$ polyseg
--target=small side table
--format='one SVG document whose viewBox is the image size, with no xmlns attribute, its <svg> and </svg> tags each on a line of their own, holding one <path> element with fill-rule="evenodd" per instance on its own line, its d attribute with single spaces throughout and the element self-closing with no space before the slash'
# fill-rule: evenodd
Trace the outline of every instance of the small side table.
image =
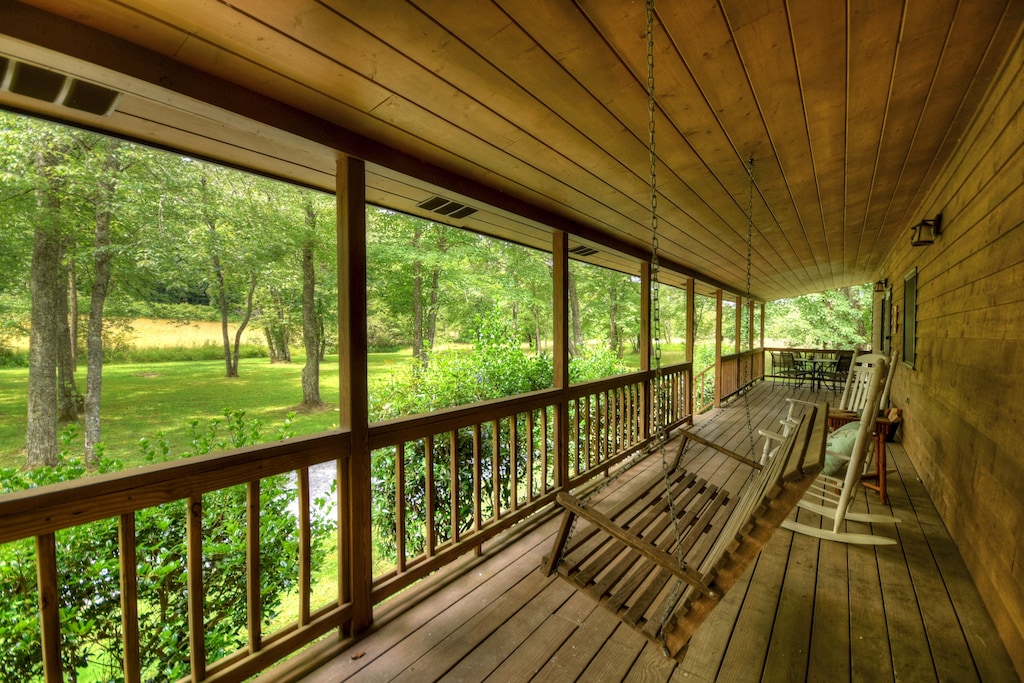
<svg viewBox="0 0 1024 683">
<path fill-rule="evenodd" d="M 873 435 L 875 446 L 875 472 L 864 474 L 861 480 L 862 485 L 879 493 L 880 503 L 887 504 L 886 477 L 886 443 L 889 433 L 895 424 L 881 413 L 876 419 Z M 841 411 L 830 412 L 828 419 L 828 425 L 830 432 L 846 423 L 856 420 L 860 417 L 857 413 Z"/>
</svg>

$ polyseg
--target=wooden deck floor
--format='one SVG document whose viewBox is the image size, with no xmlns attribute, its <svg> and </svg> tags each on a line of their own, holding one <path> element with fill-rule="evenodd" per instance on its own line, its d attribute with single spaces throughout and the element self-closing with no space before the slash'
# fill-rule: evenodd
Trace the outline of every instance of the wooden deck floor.
<svg viewBox="0 0 1024 683">
<path fill-rule="evenodd" d="M 623 681 L 1019 681 L 960 557 L 901 445 L 888 444 L 890 508 L 903 523 L 873 530 L 897 538 L 898 545 L 871 547 L 845 545 L 778 530 L 758 559 L 698 632 L 682 664 L 663 657 L 659 650 L 558 577 L 545 578 L 537 569 L 548 550 L 558 520 L 551 516 L 497 540 L 483 554 L 440 573 L 414 593 L 380 608 L 373 631 L 300 680 L 310 683 L 349 681 Z M 795 392 L 764 383 L 696 428 L 709 438 L 745 453 L 751 450 L 744 405 L 750 408 L 752 427 L 771 425 L 785 409 L 782 398 Z M 739 464 L 698 447 L 689 448 L 683 466 L 707 476 L 727 476 Z M 660 476 L 660 458 L 651 457 L 626 472 L 601 494 L 614 495 L 636 478 Z M 877 494 L 863 490 L 855 508 L 879 508 Z M 816 516 L 799 511 L 800 520 L 817 523 Z"/>
</svg>

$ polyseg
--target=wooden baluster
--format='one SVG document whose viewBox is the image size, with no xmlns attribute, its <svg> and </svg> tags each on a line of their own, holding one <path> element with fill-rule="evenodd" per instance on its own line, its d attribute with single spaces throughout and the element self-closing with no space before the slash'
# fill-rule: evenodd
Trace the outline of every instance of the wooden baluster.
<svg viewBox="0 0 1024 683">
<path fill-rule="evenodd" d="M 482 527 L 482 480 L 483 476 L 482 467 L 482 436 L 480 424 L 474 424 L 472 429 L 473 445 L 473 479 L 474 501 L 474 518 L 473 531 L 479 531 Z M 479 554 L 481 546 L 477 545 L 477 553 Z"/>
<path fill-rule="evenodd" d="M 188 613 L 190 652 L 192 675 L 195 681 L 206 680 L 206 663 L 204 611 L 202 528 L 202 496 L 189 496 L 188 503 L 189 507 L 186 519 Z"/>
<path fill-rule="evenodd" d="M 501 513 L 501 489 L 505 483 L 501 481 L 500 470 L 500 420 L 494 420 L 492 426 L 492 446 L 491 450 L 492 464 L 492 518 L 495 523 L 500 519 Z"/>
<path fill-rule="evenodd" d="M 36 537 L 36 559 L 39 600 L 42 656 L 46 682 L 58 682 L 63 680 L 62 672 L 58 574 L 57 568 L 55 534 L 49 533 Z"/>
<path fill-rule="evenodd" d="M 397 569 L 400 573 L 405 571 L 407 563 L 406 550 L 407 528 L 405 486 L 406 480 L 405 457 L 405 443 L 396 445 L 395 463 L 396 509 L 396 537 Z"/>
<path fill-rule="evenodd" d="M 457 544 L 459 540 L 459 528 L 461 509 L 459 497 L 459 478 L 458 429 L 453 429 L 450 433 L 449 447 L 450 453 L 450 493 L 449 497 L 451 508 L 450 512 L 451 528 L 451 532 L 450 536 L 452 545 Z"/>
<path fill-rule="evenodd" d="M 435 513 L 435 486 L 433 466 L 434 462 L 433 457 L 434 440 L 433 436 L 428 436 L 424 439 L 425 459 L 425 471 L 426 491 L 425 501 L 427 518 L 426 522 L 427 544 L 426 553 L 427 557 L 433 556 L 436 546 Z"/>
<path fill-rule="evenodd" d="M 533 411 L 531 410 L 526 412 L 526 432 L 527 430 L 526 443 L 527 487 L 527 502 L 532 501 L 534 496 L 534 485 L 535 481 L 534 470 L 534 437 L 533 430 L 534 424 Z"/>
<path fill-rule="evenodd" d="M 509 422 L 509 443 L 510 473 L 510 485 L 511 489 L 510 504 L 510 510 L 514 512 L 518 508 L 519 496 L 518 485 L 518 433 L 516 416 L 513 415 L 508 418 Z"/>
<path fill-rule="evenodd" d="M 311 505 L 309 479 L 309 469 L 305 467 L 299 469 L 297 473 L 299 520 L 299 625 L 305 625 L 310 622 L 312 581 L 311 552 L 312 541 L 311 526 Z"/>
<path fill-rule="evenodd" d="M 250 652 L 254 654 L 262 648 L 262 611 L 260 557 L 260 480 L 254 480 L 247 483 L 246 498 L 246 582 L 248 638 Z"/>
<path fill-rule="evenodd" d="M 126 513 L 119 516 L 118 531 L 122 630 L 123 660 L 123 672 L 126 683 L 137 683 L 141 682 L 140 639 L 138 616 L 138 598 L 136 529 L 134 513 Z"/>
</svg>

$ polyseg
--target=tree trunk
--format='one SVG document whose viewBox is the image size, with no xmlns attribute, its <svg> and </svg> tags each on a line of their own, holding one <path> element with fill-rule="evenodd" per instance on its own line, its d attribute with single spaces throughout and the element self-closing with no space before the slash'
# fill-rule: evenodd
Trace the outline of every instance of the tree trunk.
<svg viewBox="0 0 1024 683">
<path fill-rule="evenodd" d="M 424 347 L 424 324 L 423 289 L 422 276 L 423 264 L 419 257 L 420 243 L 423 229 L 421 223 L 417 220 L 413 238 L 413 247 L 418 257 L 412 262 L 413 286 L 412 290 L 413 316 L 413 345 L 412 352 L 413 358 L 425 365 L 427 361 L 427 353 Z"/>
<path fill-rule="evenodd" d="M 239 377 L 238 372 L 240 353 L 240 343 L 245 329 L 250 321 L 253 307 L 254 295 L 257 283 L 257 275 L 251 272 L 249 286 L 246 297 L 246 307 L 244 316 L 236 331 L 234 341 L 233 351 L 230 363 L 231 372 L 228 377 Z M 225 315 L 223 328 L 226 336 L 226 317 Z"/>
<path fill-rule="evenodd" d="M 57 389 L 56 381 L 58 324 L 57 317 L 61 275 L 60 260 L 60 241 L 58 231 L 60 201 L 55 189 L 51 187 L 37 190 L 37 221 L 34 232 L 33 249 L 30 271 L 31 307 L 26 439 L 26 467 L 32 469 L 42 466 L 54 466 L 57 462 Z M 38 154 L 35 163 L 45 177 L 55 162 L 51 155 Z"/>
<path fill-rule="evenodd" d="M 66 424 L 78 420 L 78 399 L 79 393 L 75 384 L 75 367 L 69 315 L 69 279 L 67 270 L 63 267 L 57 286 L 59 291 L 56 303 L 56 315 L 58 328 L 57 345 L 57 414 L 58 424 Z M 60 248 L 59 263 L 63 263 L 68 256 L 62 239 Z"/>
<path fill-rule="evenodd" d="M 615 353 L 618 358 L 622 358 L 623 354 L 623 348 L 619 332 L 617 291 L 615 287 L 611 287 L 608 292 L 609 300 L 609 341 L 610 349 Z"/>
<path fill-rule="evenodd" d="M 87 375 L 84 407 L 86 463 L 95 464 L 98 458 L 95 448 L 101 440 L 101 423 L 100 408 L 102 392 L 103 348 L 103 311 L 109 288 L 112 253 L 110 242 L 111 209 L 116 187 L 117 160 L 116 155 L 117 143 L 113 143 L 104 163 L 104 176 L 98 183 L 93 245 L 93 283 L 90 301 L 87 334 Z"/>
<path fill-rule="evenodd" d="M 306 196 L 305 208 L 307 236 L 302 245 L 302 307 L 303 341 L 306 359 L 301 376 L 302 391 L 303 395 L 301 406 L 305 408 L 314 408 L 323 405 L 319 388 L 319 369 L 321 345 L 320 333 L 316 311 L 315 286 L 316 286 L 314 253 L 316 229 L 316 215 L 310 198 Z"/>
<path fill-rule="evenodd" d="M 425 335 L 428 349 L 434 349 L 436 339 L 439 292 L 440 268 L 435 266 L 432 271 L 429 303 L 425 325 L 424 335 Z"/>
<path fill-rule="evenodd" d="M 276 288 L 271 288 L 268 297 L 272 303 L 270 312 L 265 311 L 261 316 L 263 330 L 268 346 L 270 363 L 291 362 L 290 349 L 290 326 L 287 303 L 282 298 L 280 290 Z"/>
<path fill-rule="evenodd" d="M 570 277 L 568 294 L 572 332 L 572 336 L 570 346 L 570 355 L 574 357 L 578 355 L 580 346 L 582 345 L 582 331 L 579 299 L 574 278 Z"/>
<path fill-rule="evenodd" d="M 211 262 L 216 280 L 216 299 L 221 321 L 222 344 L 226 369 L 226 377 L 237 377 L 237 367 L 232 361 L 231 343 L 229 329 L 229 309 L 227 297 L 226 284 L 223 268 L 217 249 L 218 236 L 215 223 L 207 218 L 207 227 L 210 238 L 209 248 Z"/>
<path fill-rule="evenodd" d="M 68 311 L 71 360 L 72 367 L 77 368 L 78 363 L 77 346 L 79 327 L 79 317 L 80 313 L 77 292 L 77 278 L 75 266 L 75 258 L 67 258 L 68 286 Z"/>
</svg>

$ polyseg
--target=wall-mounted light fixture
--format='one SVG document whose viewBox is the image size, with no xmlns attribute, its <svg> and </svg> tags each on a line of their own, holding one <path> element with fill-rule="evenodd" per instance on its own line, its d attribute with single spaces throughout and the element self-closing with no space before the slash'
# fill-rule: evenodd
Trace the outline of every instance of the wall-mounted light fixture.
<svg viewBox="0 0 1024 683">
<path fill-rule="evenodd" d="M 883 279 L 874 283 L 874 287 L 873 288 L 874 292 L 879 293 L 883 293 L 886 289 L 888 284 L 887 279 Z"/>
<path fill-rule="evenodd" d="M 911 246 L 926 246 L 932 244 L 941 231 L 942 215 L 940 212 L 934 219 L 925 219 L 912 228 Z"/>
</svg>

